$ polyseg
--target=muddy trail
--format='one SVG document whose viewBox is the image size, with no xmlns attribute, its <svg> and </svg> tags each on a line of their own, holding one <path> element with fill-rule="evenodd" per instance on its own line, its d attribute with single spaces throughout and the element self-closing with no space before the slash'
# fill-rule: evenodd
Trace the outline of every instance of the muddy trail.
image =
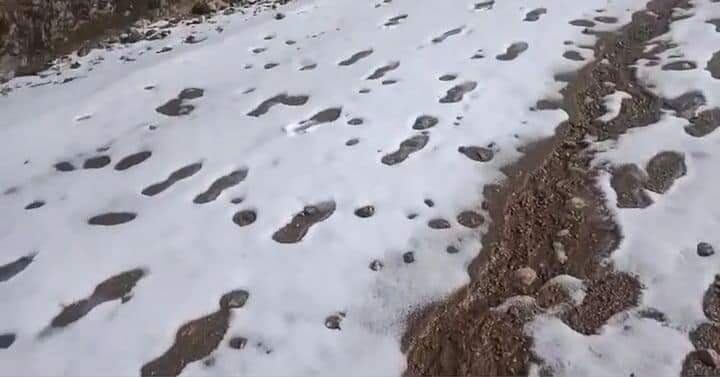
<svg viewBox="0 0 720 377">
<path fill-rule="evenodd" d="M 411 316 L 403 342 L 403 350 L 407 355 L 407 375 L 527 375 L 532 364 L 540 365 L 540 375 L 552 375 L 553 371 L 532 353 L 532 340 L 522 329 L 538 313 L 555 314 L 575 331 L 586 335 L 595 334 L 612 315 L 636 306 L 642 287 L 635 277 L 614 270 L 606 259 L 617 247 L 622 235 L 605 205 L 605 198 L 595 184 L 599 171 L 591 165 L 593 154 L 589 140 L 615 139 L 629 128 L 646 126 L 659 120 L 662 101 L 639 84 L 632 65 L 642 58 L 653 58 L 653 51 L 643 52 L 650 40 L 667 32 L 673 19 L 672 11 L 674 7 L 690 8 L 686 0 L 652 0 L 646 4 L 646 9 L 633 14 L 631 22 L 614 33 L 598 33 L 594 62 L 574 74 L 563 92 L 563 101 L 559 106 L 569 114 L 569 120 L 558 127 L 555 136 L 527 147 L 523 158 L 503 171 L 508 177 L 502 186 L 486 186 L 484 207 L 490 214 L 492 224 L 483 238 L 483 248 L 468 270 L 472 282 L 445 301 L 431 305 Z M 607 111 L 603 98 L 617 90 L 627 92 L 631 96 L 623 100 L 619 116 L 605 123 L 597 120 Z M 580 304 L 572 301 L 567 282 L 582 280 L 586 287 L 586 295 Z M 620 185 L 615 188 L 620 197 L 632 188 Z M 538 101 L 538 109 L 547 108 L 548 101 Z"/>
</svg>

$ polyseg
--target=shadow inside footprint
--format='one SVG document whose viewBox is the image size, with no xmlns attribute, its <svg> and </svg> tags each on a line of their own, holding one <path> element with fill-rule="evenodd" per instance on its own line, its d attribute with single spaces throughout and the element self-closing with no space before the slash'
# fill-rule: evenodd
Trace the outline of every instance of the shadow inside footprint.
<svg viewBox="0 0 720 377">
<path fill-rule="evenodd" d="M 673 184 L 677 179 L 686 175 L 687 171 L 684 155 L 680 153 L 672 151 L 664 151 L 655 155 L 648 163 L 646 167 L 648 178 L 645 184 L 645 188 L 656 193 L 663 194 L 668 191 Z"/>
<path fill-rule="evenodd" d="M 620 208 L 645 208 L 651 205 L 653 201 L 643 189 L 648 176 L 636 164 L 627 164 L 613 168 L 611 180 L 610 184 L 616 193 L 617 199 L 617 206 Z"/>
<path fill-rule="evenodd" d="M 229 174 L 221 177 L 214 181 L 208 189 L 194 198 L 193 202 L 197 204 L 204 204 L 216 200 L 219 195 L 225 190 L 235 186 L 242 182 L 247 177 L 248 169 L 244 168 L 232 172 Z"/>
<path fill-rule="evenodd" d="M 90 297 L 83 299 L 63 308 L 63 309 L 57 316 L 53 318 L 50 324 L 50 328 L 61 328 L 75 322 L 83 317 L 97 306 L 106 302 L 117 300 L 122 300 L 123 303 L 131 298 L 130 293 L 140 279 L 146 275 L 146 271 L 138 268 L 121 273 L 111 277 L 97 285 Z"/>
<path fill-rule="evenodd" d="M 310 96 L 302 95 L 289 95 L 286 93 L 282 93 L 264 101 L 253 110 L 246 115 L 256 117 L 263 115 L 269 111 L 273 106 L 280 104 L 287 106 L 300 106 L 306 104 Z"/>
<path fill-rule="evenodd" d="M 123 224 L 133 220 L 138 216 L 134 213 L 128 212 L 110 212 L 91 217 L 88 221 L 88 224 L 98 226 L 111 226 Z"/>
<path fill-rule="evenodd" d="M 120 171 L 126 170 L 145 161 L 153 154 L 149 151 L 143 151 L 125 157 L 116 164 L 114 168 L 115 170 Z"/>
<path fill-rule="evenodd" d="M 401 142 L 399 147 L 397 150 L 382 157 L 381 162 L 386 165 L 392 166 L 400 163 L 404 161 L 412 154 L 424 148 L 427 144 L 429 140 L 429 136 L 425 134 L 418 134 L 420 135 L 415 135 Z"/>
<path fill-rule="evenodd" d="M 167 179 L 161 182 L 149 186 L 142 191 L 142 194 L 146 196 L 154 196 L 162 192 L 170 187 L 174 184 L 179 181 L 190 177 L 200 171 L 202 167 L 202 163 L 198 162 L 185 166 L 170 174 Z"/>
<path fill-rule="evenodd" d="M 300 213 L 296 214 L 290 222 L 273 234 L 272 239 L 279 243 L 287 244 L 300 242 L 308 232 L 312 226 L 329 218 L 334 212 L 337 204 L 333 201 L 326 201 L 313 205 L 307 206 Z"/>
<path fill-rule="evenodd" d="M 525 51 L 529 48 L 529 44 L 525 42 L 514 42 L 507 48 L 505 53 L 496 56 L 496 60 L 507 61 L 513 60 Z"/>
<path fill-rule="evenodd" d="M 697 68 L 697 64 L 695 62 L 684 60 L 680 60 L 682 61 L 677 61 L 665 64 L 661 68 L 662 70 L 667 71 L 680 71 L 691 70 Z"/>
<path fill-rule="evenodd" d="M 23 256 L 14 261 L 4 265 L 0 265 L 0 282 L 7 281 L 15 276 L 27 268 L 30 264 L 34 260 L 35 254 L 31 254 L 29 255 Z"/>
<path fill-rule="evenodd" d="M 449 89 L 444 97 L 439 100 L 440 103 L 455 103 L 459 102 L 463 99 L 465 94 L 470 92 L 477 88 L 477 84 L 475 81 L 466 81 Z"/>
<path fill-rule="evenodd" d="M 180 92 L 177 98 L 173 98 L 164 104 L 156 108 L 156 112 L 168 116 L 182 116 L 190 113 L 196 108 L 191 104 L 186 103 L 186 101 L 202 97 L 204 93 L 204 89 L 194 88 L 187 88 Z"/>
<path fill-rule="evenodd" d="M 382 67 L 378 68 L 369 76 L 368 76 L 367 80 L 375 80 L 381 78 L 388 72 L 392 71 L 396 69 L 400 66 L 400 62 L 396 61 L 393 61 Z"/>
<path fill-rule="evenodd" d="M 432 43 L 437 44 L 444 42 L 447 38 L 458 34 L 462 32 L 464 28 L 464 26 L 460 26 L 462 27 L 455 28 L 445 32 L 441 35 L 432 39 Z"/>
<path fill-rule="evenodd" d="M 368 49 L 356 53 L 347 59 L 342 61 L 338 63 L 338 65 L 343 66 L 349 66 L 354 64 L 360 60 L 365 58 L 369 56 L 373 53 L 373 49 Z"/>
<path fill-rule="evenodd" d="M 249 297 L 249 293 L 244 290 L 235 290 L 222 296 L 220 300 L 220 308 L 213 313 L 191 321 L 183 325 L 177 330 L 174 343 L 163 355 L 143 365 L 140 371 L 140 376 L 178 376 L 188 364 L 203 359 L 212 353 L 220 344 L 228 329 L 233 309 L 238 309 L 244 306 Z"/>
</svg>

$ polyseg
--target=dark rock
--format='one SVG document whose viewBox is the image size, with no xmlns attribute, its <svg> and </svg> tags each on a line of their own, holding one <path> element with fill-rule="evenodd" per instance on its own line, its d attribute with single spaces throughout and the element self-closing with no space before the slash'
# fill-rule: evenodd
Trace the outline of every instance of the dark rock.
<svg viewBox="0 0 720 377">
<path fill-rule="evenodd" d="M 704 242 L 701 242 L 697 244 L 697 254 L 702 257 L 706 257 L 710 256 L 714 254 L 714 250 L 713 246 L 708 243 Z"/>
<path fill-rule="evenodd" d="M 235 290 L 230 292 L 229 292 L 222 296 L 219 303 L 222 309 L 235 309 L 243 307 L 247 301 L 249 297 L 249 293 L 245 290 Z"/>
<path fill-rule="evenodd" d="M 408 252 L 407 252 L 402 255 L 403 261 L 404 263 L 409 264 L 414 262 L 415 261 L 414 252 L 410 251 Z"/>
</svg>

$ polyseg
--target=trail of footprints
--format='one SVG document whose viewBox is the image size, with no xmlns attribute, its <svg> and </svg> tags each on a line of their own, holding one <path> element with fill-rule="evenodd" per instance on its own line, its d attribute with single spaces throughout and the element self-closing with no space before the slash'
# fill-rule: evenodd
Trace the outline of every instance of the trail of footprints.
<svg viewBox="0 0 720 377">
<path fill-rule="evenodd" d="M 225 337 L 234 310 L 242 308 L 249 298 L 249 292 L 237 289 L 222 296 L 217 311 L 186 323 L 177 330 L 174 343 L 161 355 L 142 366 L 140 372 L 141 376 L 176 376 L 190 363 L 205 359 L 217 348 Z M 53 318 L 46 332 L 70 326 L 98 306 L 114 301 L 126 302 L 132 298 L 132 291 L 148 271 L 138 268 L 115 275 L 100 283 L 89 297 L 81 299 L 66 307 Z M 271 239 L 280 244 L 292 244 L 300 242 L 316 227 L 333 216 L 338 207 L 333 199 L 307 205 L 296 213 L 272 234 Z M 439 117 L 420 113 L 408 127 L 416 133 L 399 142 L 395 150 L 381 157 L 380 163 L 391 167 L 402 163 L 428 146 L 431 130 L 442 125 Z M 202 205 L 216 201 L 222 194 L 247 180 L 250 168 L 242 167 L 218 177 L 192 199 L 192 203 Z M 206 90 L 199 88 L 187 88 L 154 110 L 163 117 L 180 117 L 190 115 L 201 102 Z M 203 163 L 199 160 L 180 167 L 158 182 L 152 183 L 141 190 L 140 195 L 147 197 L 157 197 L 181 182 L 190 180 L 203 169 Z M 669 175 L 674 179 L 686 173 L 673 156 L 664 156 L 656 163 L 647 165 L 648 175 L 638 187 L 662 191 L 669 187 L 662 174 L 665 164 L 671 164 L 678 169 Z M 284 92 L 264 100 L 246 114 L 250 118 L 260 118 L 277 106 L 300 107 L 310 103 L 310 96 L 298 93 L 292 94 Z M 335 122 L 343 113 L 342 105 L 319 110 L 305 119 L 287 127 L 286 131 L 298 134 L 305 133 L 322 124 Z M 75 171 L 79 165 L 85 170 L 104 169 L 113 163 L 110 152 L 77 161 L 61 161 L 54 166 L 57 171 L 63 173 Z M 90 217 L 87 221 L 89 225 L 102 228 L 125 224 L 138 218 L 138 213 L 126 211 L 110 211 Z M 466 158 L 475 163 L 485 163 L 491 161 L 497 151 L 492 144 L 486 147 L 468 145 L 457 146 L 458 158 Z M 464 80 L 449 87 L 445 95 L 437 100 L 442 104 L 455 104 L 463 101 L 468 93 L 477 89 L 478 82 L 470 80 Z M 146 162 L 154 155 L 151 150 L 141 150 L 123 157 L 114 164 L 114 171 L 124 172 Z M 0 266 L 0 283 L 15 277 L 28 267 L 36 256 L 32 254 Z M 364 79 L 370 81 L 382 80 L 383 85 L 395 84 L 398 79 L 384 79 L 387 74 L 401 68 L 401 61 L 393 60 L 371 71 Z M 237 210 L 230 220 L 240 229 L 251 227 L 262 214 L 255 208 L 250 207 Z M 454 222 L 469 229 L 477 229 L 485 223 L 484 215 L 474 210 L 464 210 L 457 215 Z M 495 58 L 501 61 L 515 60 L 530 47 L 526 42 L 519 41 L 511 44 Z M 371 47 L 354 53 L 336 63 L 341 68 L 359 64 L 375 52 Z M 453 223 L 444 217 L 427 216 L 426 226 L 433 231 L 445 231 L 453 227 Z M 373 204 L 366 204 L 352 210 L 358 221 L 372 221 L 378 210 Z M 434 44 L 439 44 L 460 36 L 467 27 L 463 25 L 446 31 L 429 40 Z M 341 324 L 346 314 L 340 311 L 327 317 L 324 326 L 331 330 L 342 330 Z M 397 258 L 404 264 L 411 264 L 422 257 L 412 250 L 398 252 Z M 234 334 L 228 341 L 228 347 L 239 350 L 249 345 L 249 339 Z M 391 29 L 400 25 L 410 17 L 406 14 L 399 14 L 386 20 L 381 26 Z M 528 11 L 523 21 L 536 22 L 548 11 L 544 7 Z M 0 334 L 0 349 L 9 347 L 15 340 L 15 334 Z M 379 273 L 388 261 L 372 260 L 364 267 Z M 475 11 L 491 11 L 495 1 L 484 1 L 474 4 Z M 447 73 L 438 77 L 438 81 L 450 83 L 458 79 L 458 73 Z M 265 56 L 269 47 L 257 47 L 249 50 L 250 55 Z M 361 126 L 365 121 L 356 115 L 346 123 L 350 126 Z M 444 250 L 450 255 L 460 253 L 459 245 L 451 244 Z M 45 206 L 45 201 L 37 200 L 25 206 L 29 210 Z M 570 22 L 578 26 L 591 27 L 595 25 L 592 21 L 578 20 Z M 315 69 L 318 63 L 306 62 L 298 70 L 305 71 Z M 421 210 L 405 214 L 408 221 L 417 221 Z M 273 352 L 267 344 L 258 341 L 255 346 L 267 353 Z M 707 128 L 701 121 L 696 121 L 697 134 L 706 132 Z M 359 138 L 351 138 L 344 143 L 350 147 L 359 143 Z M 244 197 L 235 197 L 229 201 L 235 205 L 244 203 Z M 266 69 L 276 68 L 277 62 L 267 62 L 261 65 Z M 472 59 L 484 58 L 483 50 L 477 50 Z M 434 201 L 426 198 L 425 207 L 432 209 Z M 286 40 L 285 45 L 292 46 L 296 41 Z M 361 89 L 360 94 L 370 93 L 370 89 Z M 567 58 L 575 60 L 576 55 L 568 54 Z M 718 117 L 715 113 L 707 115 L 714 119 Z M 254 67 L 248 63 L 246 69 Z"/>
</svg>

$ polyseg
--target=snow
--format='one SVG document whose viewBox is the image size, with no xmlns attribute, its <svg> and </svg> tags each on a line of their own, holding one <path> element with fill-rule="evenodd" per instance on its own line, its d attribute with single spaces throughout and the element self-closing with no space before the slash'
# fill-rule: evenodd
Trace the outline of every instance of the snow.
<svg viewBox="0 0 720 377">
<path fill-rule="evenodd" d="M 480 249 L 480 231 L 461 227 L 454 218 L 463 210 L 480 210 L 483 186 L 503 179 L 499 169 L 519 157 L 518 147 L 548 135 L 567 117 L 562 111 L 531 111 L 537 100 L 557 96 L 562 84 L 551 80 L 554 74 L 578 69 L 584 63 L 561 58 L 566 49 L 595 42 L 568 20 L 594 17 L 598 8 L 626 23 L 636 1 L 497 1 L 491 9 L 475 10 L 470 2 L 399 0 L 388 3 L 360 0 L 298 1 L 282 9 L 285 19 L 275 20 L 272 14 L 219 16 L 210 24 L 178 26 L 167 39 L 94 52 L 80 59 L 81 68 L 73 71 L 62 62 L 57 75 L 15 79 L 8 84 L 15 90 L 0 100 L 0 189 L 17 188 L 0 197 L 0 266 L 37 251 L 29 268 L 0 285 L 0 330 L 18 334 L 14 345 L 0 353 L 0 375 L 136 375 L 141 366 L 167 351 L 180 325 L 216 310 L 221 295 L 236 288 L 251 292 L 247 305 L 235 313 L 211 369 L 198 362 L 186 366 L 183 375 L 399 375 L 405 367 L 399 344 L 407 314 L 467 283 L 466 268 Z M 127 303 L 105 302 L 68 327 L 38 338 L 62 307 L 89 296 L 96 285 L 111 276 L 138 267 L 148 270 Z M 330 200 L 337 204 L 332 216 L 312 227 L 301 243 L 279 244 L 271 236 L 306 206 Z M 424 114 L 438 117 L 439 124 L 427 130 L 428 145 L 392 167 L 380 161 L 407 139 L 421 133 L 412 129 L 413 120 Z M 154 111 L 185 88 L 204 88 L 203 97 L 185 101 L 196 108 L 187 116 L 169 117 Z M 249 169 L 247 178 L 206 205 L 192 202 L 218 178 L 238 169 Z M 181 167 L 202 161 L 202 170 L 153 197 L 141 195 L 143 188 L 163 180 Z M 302 106 L 276 105 L 259 118 L 246 115 L 264 101 L 279 94 L 310 96 Z M 114 161 L 105 168 L 58 173 L 52 165 L 67 160 L 79 168 L 85 158 L 105 153 Z M 89 217 L 112 211 L 137 212 L 133 222 L 109 227 L 88 226 Z M 342 106 L 341 118 L 298 131 L 297 126 L 322 110 Z M 478 163 L 457 152 L 460 145 L 489 147 L 496 155 L 490 162 Z M 123 172 L 111 169 L 120 158 L 142 151 L 153 151 L 150 159 Z M 438 102 L 453 86 L 472 81 L 477 86 L 456 103 Z M 255 209 L 257 221 L 241 228 L 230 220 L 238 210 Z M 340 331 L 325 328 L 324 319 L 337 311 L 347 313 Z M 517 41 L 529 46 L 514 60 L 495 59 Z M 249 346 L 239 352 L 224 345 L 232 335 L 246 336 Z M 365 79 L 377 69 L 394 61 L 401 64 L 378 81 Z M 453 225 L 447 230 L 430 230 L 426 222 L 441 216 Z M 375 216 L 365 219 L 353 215 L 355 209 L 370 203 L 376 208 Z M 536 22 L 523 21 L 526 13 L 541 6 L 548 9 Z M 344 67 L 339 62 L 372 48 L 372 54 Z M 25 211 L 24 206 L 35 200 L 47 201 L 43 207 Z M 458 27 L 462 29 L 438 44 L 432 40 Z M 402 253 L 413 250 L 416 262 L 403 264 Z M 203 43 L 181 43 L 193 31 Z M 385 265 L 379 272 L 367 268 L 375 258 Z M 384 26 L 390 18 L 407 14 L 397 25 Z M 452 83 L 437 79 L 449 72 L 458 76 Z M 364 119 L 362 126 L 345 124 L 354 116 Z M 344 145 L 351 137 L 360 139 L 356 146 Z M 298 70 L 307 64 L 318 64 L 314 70 Z M 240 196 L 245 200 L 237 206 L 229 202 Z M 484 59 L 469 59 L 481 49 Z M 449 244 L 461 252 L 447 254 Z"/>
<path fill-rule="evenodd" d="M 608 122 L 616 118 L 620 114 L 621 108 L 622 100 L 632 98 L 631 94 L 621 91 L 616 91 L 609 95 L 604 97 L 604 103 L 606 107 L 607 112 L 597 119 L 602 122 Z"/>
<path fill-rule="evenodd" d="M 636 275 L 643 286 L 639 307 L 619 316 L 602 328 L 598 335 L 582 336 L 554 318 L 540 318 L 528 328 L 535 340 L 535 350 L 555 371 L 557 376 L 639 375 L 679 375 L 686 355 L 694 349 L 687 335 L 701 323 L 709 321 L 703 313 L 703 295 L 720 269 L 720 254 L 700 258 L 696 251 L 698 242 L 708 242 L 718 250 L 720 239 L 717 230 L 720 226 L 720 203 L 715 196 L 720 190 L 720 179 L 714 175 L 720 162 L 720 135 L 717 130 L 703 137 L 693 137 L 683 130 L 689 122 L 666 110 L 660 121 L 647 127 L 631 129 L 617 141 L 601 144 L 596 159 L 597 165 L 634 163 L 643 169 L 654 155 L 662 151 L 675 151 L 684 155 L 688 173 L 675 181 L 670 190 L 663 194 L 647 191 L 654 203 L 645 209 L 617 208 L 615 192 L 610 186 L 610 173 L 604 174 L 599 183 L 607 197 L 607 202 L 622 230 L 623 241 L 611 258 L 616 269 Z M 644 60 L 639 63 L 638 76 L 658 95 L 665 98 L 674 98 L 691 91 L 700 90 L 708 102 L 698 112 L 720 106 L 720 80 L 714 80 L 704 66 L 720 43 L 720 36 L 706 20 L 720 16 L 720 6 L 708 0 L 693 1 L 692 17 L 671 23 L 671 32 L 657 39 L 674 41 L 679 46 L 661 54 L 661 64 L 647 67 Z M 660 69 L 674 54 L 682 54 L 684 59 L 696 62 L 699 68 L 685 71 L 667 71 Z M 652 308 L 663 313 L 667 319 L 662 323 L 652 319 L 639 317 L 638 312 L 644 308 Z"/>
</svg>

